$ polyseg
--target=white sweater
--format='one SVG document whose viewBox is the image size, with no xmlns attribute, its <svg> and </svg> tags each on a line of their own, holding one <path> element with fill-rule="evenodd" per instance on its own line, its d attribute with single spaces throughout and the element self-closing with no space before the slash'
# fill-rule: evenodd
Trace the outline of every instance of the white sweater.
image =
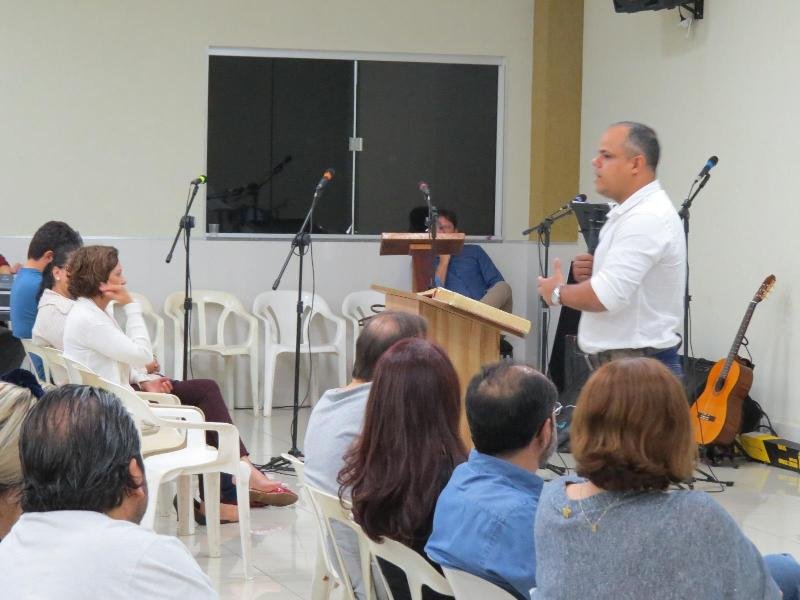
<svg viewBox="0 0 800 600">
<path fill-rule="evenodd" d="M 64 332 L 64 355 L 85 365 L 103 378 L 127 387 L 130 381 L 131 367 L 142 368 L 153 360 L 153 356 L 148 332 L 139 303 L 132 302 L 124 306 L 126 317 L 126 329 L 124 333 L 113 317 L 99 308 L 93 301 L 87 298 L 79 298 L 68 315 Z"/>
</svg>

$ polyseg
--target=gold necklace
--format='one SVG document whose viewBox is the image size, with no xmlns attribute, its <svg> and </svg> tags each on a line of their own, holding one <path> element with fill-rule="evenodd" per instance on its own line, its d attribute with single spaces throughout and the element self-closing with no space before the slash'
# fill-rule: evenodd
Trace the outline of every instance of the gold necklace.
<svg viewBox="0 0 800 600">
<path fill-rule="evenodd" d="M 600 522 L 607 512 L 612 508 L 618 505 L 628 497 L 629 493 L 627 492 L 621 496 L 607 506 L 596 521 L 592 522 L 588 517 L 583 507 L 581 498 L 578 498 L 578 502 L 581 513 L 589 526 L 590 526 L 592 533 L 596 533 Z"/>
</svg>

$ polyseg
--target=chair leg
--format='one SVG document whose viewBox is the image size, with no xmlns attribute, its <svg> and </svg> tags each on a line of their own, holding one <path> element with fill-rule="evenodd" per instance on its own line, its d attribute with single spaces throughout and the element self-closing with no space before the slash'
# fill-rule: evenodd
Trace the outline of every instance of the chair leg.
<svg viewBox="0 0 800 600">
<path fill-rule="evenodd" d="M 234 396 L 235 392 L 234 388 L 235 360 L 236 357 L 232 356 L 225 356 L 224 359 L 225 381 L 225 404 L 229 410 L 233 410 L 235 406 Z"/>
<path fill-rule="evenodd" d="M 319 380 L 318 373 L 320 365 L 320 355 L 316 354 L 309 354 L 309 367 L 311 370 L 311 402 L 312 406 L 315 405 L 319 397 Z"/>
<path fill-rule="evenodd" d="M 168 517 L 172 515 L 173 508 L 172 503 L 173 496 L 175 495 L 174 484 L 171 482 L 165 482 L 159 486 L 157 504 L 157 516 L 162 517 Z"/>
<path fill-rule="evenodd" d="M 178 515 L 178 530 L 177 534 L 181 536 L 194 534 L 195 530 L 195 524 L 193 510 L 192 477 L 189 475 L 180 475 L 177 481 Z"/>
<path fill-rule="evenodd" d="M 209 556 L 216 558 L 221 555 L 220 546 L 220 472 L 204 473 L 204 502 L 208 540 L 209 552 Z"/>
<path fill-rule="evenodd" d="M 327 571 L 322 553 L 321 543 L 318 539 L 317 544 L 317 551 L 315 568 L 312 583 L 311 600 L 327 600 L 330 596 L 331 576 Z"/>
<path fill-rule="evenodd" d="M 153 469 L 145 470 L 148 489 L 152 491 L 148 495 L 146 510 L 139 525 L 152 530 L 154 525 L 158 499 L 158 490 L 160 489 L 163 476 L 163 473 Z"/>
<path fill-rule="evenodd" d="M 259 374 L 259 358 L 257 349 L 251 349 L 250 360 L 250 377 L 252 404 L 255 416 L 257 416 L 259 411 L 259 390 L 258 386 Z"/>
<path fill-rule="evenodd" d="M 338 365 L 339 387 L 344 387 L 347 383 L 347 369 L 346 371 L 347 364 L 346 347 L 342 347 L 338 353 L 337 352 Z"/>
<path fill-rule="evenodd" d="M 273 396 L 276 369 L 277 365 L 277 355 L 269 352 L 265 358 L 264 406 L 263 415 L 266 417 L 270 417 L 272 412 Z"/>
<path fill-rule="evenodd" d="M 252 543 L 250 527 L 250 504 L 249 499 L 250 477 L 252 472 L 250 464 L 245 461 L 240 460 L 238 464 L 238 472 L 236 475 L 237 501 L 239 516 L 239 525 L 245 578 L 250 579 L 252 576 L 251 570 L 252 560 Z"/>
</svg>

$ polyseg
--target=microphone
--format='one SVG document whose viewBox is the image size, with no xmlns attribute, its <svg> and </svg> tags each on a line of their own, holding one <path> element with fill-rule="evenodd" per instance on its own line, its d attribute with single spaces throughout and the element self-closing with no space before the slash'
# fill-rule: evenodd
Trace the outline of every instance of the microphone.
<svg viewBox="0 0 800 600">
<path fill-rule="evenodd" d="M 707 176 L 712 168 L 716 166 L 718 162 L 718 156 L 711 156 L 706 163 L 694 181 L 697 182 L 701 180 Z"/>
<path fill-rule="evenodd" d="M 566 204 L 549 215 L 539 224 L 523 231 L 521 235 L 527 235 L 536 230 L 541 230 L 545 227 L 549 228 L 555 221 L 564 217 L 573 212 L 571 204 L 574 202 L 581 203 L 585 203 L 588 197 L 584 194 L 579 194 Z"/>
<path fill-rule="evenodd" d="M 328 168 L 323 174 L 319 182 L 316 187 L 315 196 L 318 197 L 323 189 L 333 178 L 335 174 L 334 168 Z"/>
<path fill-rule="evenodd" d="M 195 179 L 190 182 L 190 185 L 196 185 L 205 184 L 208 178 L 204 175 L 200 175 L 199 177 Z"/>
<path fill-rule="evenodd" d="M 418 184 L 418 189 L 428 198 L 430 198 L 430 189 L 428 184 L 424 181 L 420 181 Z"/>
</svg>

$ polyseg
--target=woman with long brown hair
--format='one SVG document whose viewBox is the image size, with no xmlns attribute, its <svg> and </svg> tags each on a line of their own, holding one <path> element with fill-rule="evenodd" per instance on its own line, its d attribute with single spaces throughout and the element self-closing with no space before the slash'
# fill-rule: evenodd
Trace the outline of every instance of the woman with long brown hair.
<svg viewBox="0 0 800 600">
<path fill-rule="evenodd" d="M 797 598 L 797 564 L 790 556 L 770 556 L 765 560 L 723 508 L 708 493 L 683 489 L 668 491 L 669 486 L 691 479 L 697 453 L 683 385 L 661 362 L 646 357 L 613 361 L 596 370 L 582 391 L 573 417 L 571 445 L 579 477 L 565 476 L 545 485 L 537 511 L 535 530 L 537 587 L 533 599 L 615 598 L 781 598 L 781 593 L 772 577 L 784 584 L 784 598 Z"/>
<path fill-rule="evenodd" d="M 461 411 L 460 386 L 453 365 L 442 348 L 420 337 L 400 340 L 389 348 L 378 361 L 368 400 L 362 433 L 345 456 L 345 464 L 339 475 L 340 497 L 351 499 L 354 519 L 372 539 L 378 540 L 384 536 L 407 545 L 425 557 L 423 549 L 430 534 L 436 501 L 455 467 L 466 459 L 466 450 L 459 436 L 459 426 Z M 402 571 L 384 561 L 379 561 L 395 600 L 411 597 Z"/>
</svg>

